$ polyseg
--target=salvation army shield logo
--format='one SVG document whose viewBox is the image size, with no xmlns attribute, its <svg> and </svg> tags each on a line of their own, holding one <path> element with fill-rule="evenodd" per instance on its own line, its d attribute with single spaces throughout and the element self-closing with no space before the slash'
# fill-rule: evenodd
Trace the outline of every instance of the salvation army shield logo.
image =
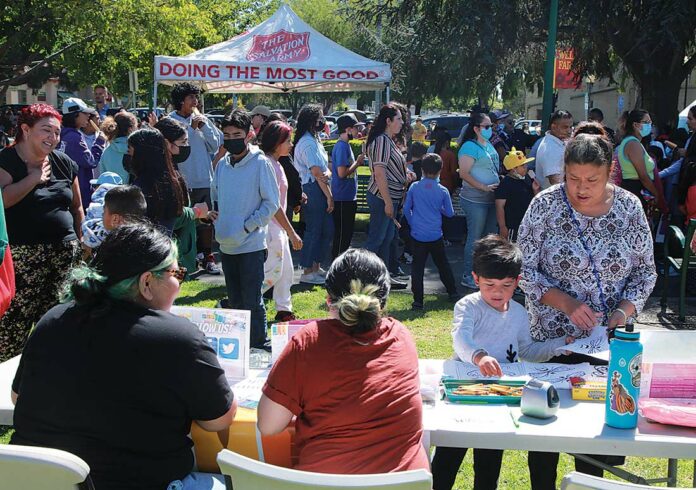
<svg viewBox="0 0 696 490">
<path fill-rule="evenodd" d="M 253 43 L 246 57 L 248 61 L 263 62 L 288 63 L 302 62 L 306 60 L 310 57 L 309 32 L 295 33 L 288 32 L 284 30 L 281 30 L 267 35 L 257 35 L 253 36 Z"/>
</svg>

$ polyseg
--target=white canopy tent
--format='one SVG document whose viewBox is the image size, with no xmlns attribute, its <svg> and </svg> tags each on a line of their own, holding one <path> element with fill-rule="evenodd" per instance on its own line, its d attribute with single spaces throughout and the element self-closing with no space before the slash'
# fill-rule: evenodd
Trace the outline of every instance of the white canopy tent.
<svg viewBox="0 0 696 490">
<path fill-rule="evenodd" d="M 687 129 L 688 132 L 687 119 L 688 113 L 692 106 L 696 105 L 696 100 L 694 100 L 679 113 L 678 122 L 678 128 L 682 128 Z"/>
<path fill-rule="evenodd" d="M 158 83 L 173 84 L 179 81 L 200 82 L 202 89 L 209 93 L 236 93 L 339 92 L 386 90 L 388 101 L 391 72 L 389 64 L 371 60 L 352 52 L 319 33 L 299 18 L 287 4 L 283 4 L 271 17 L 252 29 L 231 39 L 181 57 L 155 56 L 155 67 L 154 100 L 156 100 Z"/>
</svg>

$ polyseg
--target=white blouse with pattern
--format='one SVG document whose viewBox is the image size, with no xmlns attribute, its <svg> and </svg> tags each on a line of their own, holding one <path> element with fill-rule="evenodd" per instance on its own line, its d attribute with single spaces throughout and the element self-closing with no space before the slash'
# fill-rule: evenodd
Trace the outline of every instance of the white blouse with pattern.
<svg viewBox="0 0 696 490">
<path fill-rule="evenodd" d="M 532 338 L 539 341 L 570 335 L 581 337 L 588 334 L 574 325 L 564 313 L 552 307 L 541 304 L 540 299 L 550 288 L 557 288 L 589 306 L 595 311 L 604 313 L 602 324 L 606 325 L 607 318 L 624 298 L 635 305 L 637 313 L 641 311 L 655 285 L 657 275 L 654 262 L 652 237 L 645 214 L 637 197 L 616 186 L 613 203 L 608 213 L 599 217 L 588 217 L 572 209 L 598 270 L 606 303 L 606 312 L 599 291 L 599 287 L 590 258 L 583 245 L 563 197 L 562 185 L 555 185 L 535 196 L 519 228 L 518 243 L 523 253 L 523 263 L 521 287 L 526 296 Z"/>
</svg>

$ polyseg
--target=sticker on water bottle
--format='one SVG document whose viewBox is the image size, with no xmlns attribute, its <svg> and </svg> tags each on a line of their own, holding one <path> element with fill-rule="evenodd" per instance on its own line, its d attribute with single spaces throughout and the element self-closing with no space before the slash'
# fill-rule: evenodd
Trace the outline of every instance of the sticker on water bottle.
<svg viewBox="0 0 696 490">
<path fill-rule="evenodd" d="M 634 399 L 628 392 L 621 382 L 622 374 L 616 371 L 612 374 L 610 397 L 610 409 L 619 415 L 634 414 L 636 409 L 636 404 Z"/>
<path fill-rule="evenodd" d="M 634 388 L 640 388 L 641 374 L 642 354 L 638 354 L 633 357 L 629 364 L 628 370 L 631 375 L 631 382 Z"/>
</svg>

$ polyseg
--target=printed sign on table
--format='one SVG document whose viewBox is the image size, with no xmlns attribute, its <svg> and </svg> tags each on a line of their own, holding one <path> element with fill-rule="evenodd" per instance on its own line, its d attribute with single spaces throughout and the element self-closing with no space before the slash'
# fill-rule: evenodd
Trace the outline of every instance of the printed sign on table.
<svg viewBox="0 0 696 490">
<path fill-rule="evenodd" d="M 293 336 L 302 326 L 315 320 L 308 319 L 310 320 L 295 320 L 288 322 L 284 322 L 273 324 L 271 328 L 271 347 L 272 351 L 271 356 L 271 363 L 275 362 L 289 341 Z"/>
<path fill-rule="evenodd" d="M 171 313 L 185 318 L 193 323 L 204 333 L 209 344 L 216 353 L 221 366 L 224 370 L 227 378 L 233 381 L 245 380 L 249 373 L 250 321 L 250 312 L 242 310 L 201 308 L 172 306 Z"/>
</svg>

